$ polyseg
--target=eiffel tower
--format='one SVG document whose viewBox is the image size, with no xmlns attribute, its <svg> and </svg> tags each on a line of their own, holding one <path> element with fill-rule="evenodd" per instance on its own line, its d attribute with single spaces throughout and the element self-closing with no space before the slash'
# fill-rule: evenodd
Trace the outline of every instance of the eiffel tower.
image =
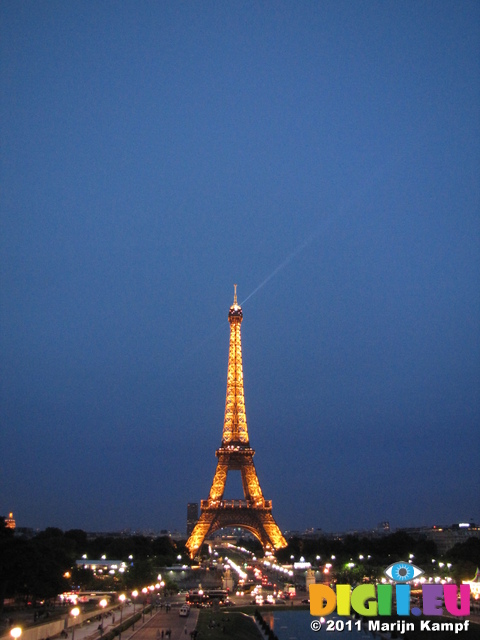
<svg viewBox="0 0 480 640">
<path fill-rule="evenodd" d="M 258 538 L 265 551 L 272 551 L 286 546 L 287 544 L 272 515 L 272 501 L 264 499 L 257 476 L 253 460 L 254 450 L 250 447 L 246 420 L 244 396 L 240 325 L 243 319 L 243 311 L 238 303 L 235 284 L 234 301 L 229 310 L 230 338 L 226 401 L 222 443 L 216 454 L 218 462 L 208 500 L 201 500 L 201 515 L 188 540 L 186 546 L 192 559 L 200 548 L 205 538 L 222 527 L 239 527 L 248 530 Z M 223 496 L 228 472 L 232 470 L 240 470 L 245 499 L 224 500 Z"/>
</svg>

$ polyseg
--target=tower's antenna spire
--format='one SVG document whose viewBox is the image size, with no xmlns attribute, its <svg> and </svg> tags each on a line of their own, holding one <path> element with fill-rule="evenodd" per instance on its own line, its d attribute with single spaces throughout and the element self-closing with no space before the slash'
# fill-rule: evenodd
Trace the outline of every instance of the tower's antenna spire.
<svg viewBox="0 0 480 640">
<path fill-rule="evenodd" d="M 234 284 L 234 304 L 237 304 L 237 284 Z"/>
</svg>

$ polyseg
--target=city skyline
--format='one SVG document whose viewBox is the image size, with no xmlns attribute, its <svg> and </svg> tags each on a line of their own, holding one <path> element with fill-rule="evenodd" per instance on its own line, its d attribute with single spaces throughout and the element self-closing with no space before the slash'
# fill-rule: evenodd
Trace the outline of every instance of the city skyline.
<svg viewBox="0 0 480 640">
<path fill-rule="evenodd" d="M 246 417 L 260 485 L 272 504 L 281 531 L 312 527 L 330 531 L 367 529 L 387 519 L 393 528 L 478 520 L 480 392 L 480 56 L 478 3 L 352 2 L 248 3 L 106 2 L 86 6 L 72 1 L 41 3 L 4 1 L 0 7 L 1 253 L 0 358 L 0 514 L 12 511 L 19 526 L 115 531 L 127 528 L 184 530 L 186 505 L 206 497 L 215 470 L 224 416 L 229 337 L 228 312 L 235 282 L 243 311 L 242 338 Z M 241 497 L 241 482 L 227 482 L 227 497 Z"/>
<path fill-rule="evenodd" d="M 389 521 L 379 522 L 363 528 L 352 527 L 342 530 L 325 530 L 320 527 L 310 526 L 303 529 L 286 529 L 281 532 L 290 538 L 298 536 L 303 537 L 312 537 L 352 535 L 387 535 L 400 531 L 454 531 L 459 532 L 466 537 L 470 534 L 475 535 L 480 526 L 470 518 L 467 522 L 439 522 L 424 524 L 411 523 L 411 526 L 391 528 Z M 90 535 L 122 536 L 139 535 L 160 537 L 167 536 L 178 539 L 190 537 L 189 526 L 192 530 L 199 517 L 194 520 L 188 517 L 188 511 L 195 506 L 199 514 L 199 503 L 188 503 L 184 527 L 174 528 L 167 528 L 159 524 L 155 527 L 138 528 L 132 527 L 126 527 L 116 530 L 92 530 L 87 527 L 76 527 Z M 35 534 L 49 528 L 59 528 L 65 532 L 71 530 L 67 527 L 63 529 L 54 525 L 48 525 L 44 527 L 36 527 L 23 523 L 18 526 L 12 511 L 4 517 L 0 513 L 0 518 L 5 518 L 7 528 L 17 530 L 21 535 L 31 532 Z M 239 537 L 255 537 L 252 533 L 241 527 L 225 527 L 216 531 L 211 537 L 229 535 L 229 532 L 236 530 L 240 532 Z"/>
</svg>

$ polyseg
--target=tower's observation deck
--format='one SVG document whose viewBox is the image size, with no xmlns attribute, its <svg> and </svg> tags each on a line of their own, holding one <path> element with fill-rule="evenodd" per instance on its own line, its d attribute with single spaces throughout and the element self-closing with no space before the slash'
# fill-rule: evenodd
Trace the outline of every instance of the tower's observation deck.
<svg viewBox="0 0 480 640">
<path fill-rule="evenodd" d="M 238 304 L 235 285 L 234 303 L 229 309 L 230 337 L 225 411 L 222 443 L 216 454 L 218 460 L 216 470 L 208 500 L 201 500 L 201 516 L 186 545 L 192 557 L 196 554 L 206 536 L 223 527 L 242 527 L 252 532 L 260 541 L 265 549 L 279 549 L 287 544 L 271 514 L 272 504 L 270 500 L 265 500 L 260 487 L 253 461 L 254 450 L 250 447 L 245 409 L 241 341 L 241 325 L 243 318 L 242 307 Z M 244 500 L 223 500 L 227 474 L 231 470 L 237 470 L 241 472 Z"/>
</svg>

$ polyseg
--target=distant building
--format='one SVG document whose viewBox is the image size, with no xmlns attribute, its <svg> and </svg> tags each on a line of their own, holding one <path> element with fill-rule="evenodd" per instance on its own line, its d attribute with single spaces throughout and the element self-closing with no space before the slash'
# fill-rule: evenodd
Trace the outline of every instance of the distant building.
<svg viewBox="0 0 480 640">
<path fill-rule="evenodd" d="M 438 552 L 442 554 L 446 552 L 457 544 L 466 542 L 470 538 L 475 537 L 480 538 L 480 527 L 473 523 L 459 523 L 447 526 L 438 526 L 401 529 L 416 539 L 422 537 L 435 542 Z"/>
<path fill-rule="evenodd" d="M 16 523 L 14 517 L 13 519 L 13 514 L 11 511 L 8 516 L 8 517 L 5 518 L 5 527 L 11 529 L 15 529 L 16 527 Z"/>
<path fill-rule="evenodd" d="M 457 544 L 466 542 L 470 537 L 480 537 L 480 528 L 474 523 L 460 523 L 458 524 L 454 524 L 448 527 L 441 527 L 433 526 L 426 534 L 427 538 L 434 541 L 440 553 L 444 553 L 453 547 Z"/>
<path fill-rule="evenodd" d="M 199 518 L 199 503 L 188 503 L 187 508 L 187 535 L 190 536 Z"/>
<path fill-rule="evenodd" d="M 92 570 L 95 575 L 102 574 L 106 575 L 109 574 L 114 575 L 116 572 L 123 573 L 128 569 L 127 565 L 124 561 L 118 560 L 95 559 L 90 560 L 86 558 L 82 558 L 81 560 L 76 560 L 76 566 L 79 567 Z"/>
</svg>

